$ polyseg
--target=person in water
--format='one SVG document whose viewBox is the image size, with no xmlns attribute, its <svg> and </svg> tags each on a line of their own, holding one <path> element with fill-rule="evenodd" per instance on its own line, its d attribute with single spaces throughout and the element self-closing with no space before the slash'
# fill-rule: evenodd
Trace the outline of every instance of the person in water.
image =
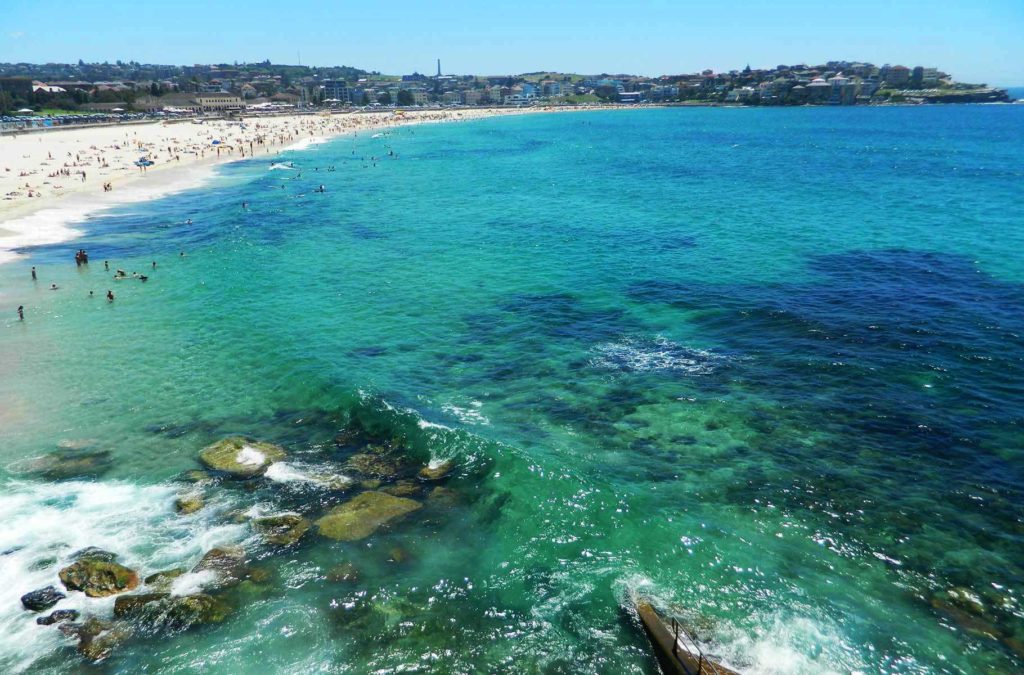
<svg viewBox="0 0 1024 675">
<path fill-rule="evenodd" d="M 154 261 L 152 261 L 152 269 L 156 269 L 157 265 L 158 264 Z"/>
<path fill-rule="evenodd" d="M 58 286 L 54 283 L 52 284 L 51 285 L 50 290 L 58 290 Z"/>
<path fill-rule="evenodd" d="M 37 280 L 37 275 L 36 268 L 34 265 L 31 270 L 31 277 L 33 281 Z"/>
<path fill-rule="evenodd" d="M 19 305 L 17 309 L 18 316 L 20 321 L 24 321 L 24 312 L 23 305 Z"/>
<path fill-rule="evenodd" d="M 106 295 L 108 302 L 113 302 L 114 300 L 114 295 L 111 290 L 108 289 L 107 295 Z"/>
<path fill-rule="evenodd" d="M 109 271 L 109 261 L 106 261 L 105 259 L 104 263 L 105 271 Z"/>
</svg>

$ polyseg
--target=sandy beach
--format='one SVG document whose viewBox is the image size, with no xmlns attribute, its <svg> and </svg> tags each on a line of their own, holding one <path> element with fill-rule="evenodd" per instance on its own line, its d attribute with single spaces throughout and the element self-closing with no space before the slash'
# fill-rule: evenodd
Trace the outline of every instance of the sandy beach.
<svg viewBox="0 0 1024 675">
<path fill-rule="evenodd" d="M 129 202 L 146 200 L 197 186 L 221 163 L 270 155 L 311 140 L 402 125 L 462 121 L 502 115 L 550 112 L 552 108 L 403 111 L 400 115 L 390 111 L 340 114 L 307 114 L 222 120 L 159 122 L 62 129 L 0 137 L 0 264 L 18 257 L 15 250 L 29 246 L 58 243 L 80 236 L 72 224 L 95 212 Z M 136 165 L 142 158 L 152 163 L 144 168 Z"/>
</svg>

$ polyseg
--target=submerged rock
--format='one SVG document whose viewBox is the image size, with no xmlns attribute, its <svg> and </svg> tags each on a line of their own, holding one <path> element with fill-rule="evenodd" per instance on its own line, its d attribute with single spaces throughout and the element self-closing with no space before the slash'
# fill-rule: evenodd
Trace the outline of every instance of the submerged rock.
<svg viewBox="0 0 1024 675">
<path fill-rule="evenodd" d="M 119 555 L 96 547 L 87 547 L 73 553 L 69 558 L 73 561 L 89 561 L 112 562 L 116 561 Z"/>
<path fill-rule="evenodd" d="M 399 472 L 399 463 L 395 460 L 391 458 L 377 454 L 367 452 L 354 455 L 349 459 L 347 466 L 349 469 L 365 476 L 369 476 L 374 478 L 385 479 L 394 477 Z"/>
<path fill-rule="evenodd" d="M 439 462 L 432 462 L 420 470 L 417 475 L 420 480 L 429 481 L 438 481 L 447 477 L 455 467 L 455 464 L 449 460 Z"/>
<path fill-rule="evenodd" d="M 50 608 L 62 599 L 67 596 L 52 585 L 38 590 L 27 593 L 20 598 L 21 602 L 26 609 L 32 611 L 43 611 Z"/>
<path fill-rule="evenodd" d="M 280 515 L 262 518 L 253 521 L 253 527 L 262 534 L 263 538 L 267 543 L 282 546 L 288 546 L 297 543 L 308 530 L 311 525 L 310 521 L 303 517 L 295 514 L 284 514 Z"/>
<path fill-rule="evenodd" d="M 450 507 L 456 505 L 459 501 L 459 497 L 458 493 L 450 488 L 438 486 L 432 489 L 428 494 L 427 499 L 428 503 L 432 505 L 444 508 Z"/>
<path fill-rule="evenodd" d="M 59 576 L 66 589 L 83 591 L 88 597 L 105 597 L 136 588 L 139 584 L 139 579 L 135 571 L 114 562 L 88 559 L 76 562 L 60 571 Z"/>
<path fill-rule="evenodd" d="M 418 495 L 421 490 L 420 484 L 412 480 L 401 480 L 393 485 L 382 488 L 381 491 L 393 496 L 402 497 L 412 497 Z"/>
<path fill-rule="evenodd" d="M 198 484 L 212 481 L 213 477 L 208 471 L 195 469 L 184 472 L 180 477 L 181 481 Z"/>
<path fill-rule="evenodd" d="M 68 636 L 79 640 L 78 651 L 84 658 L 93 661 L 100 661 L 108 657 L 115 648 L 131 636 L 131 632 L 127 626 L 104 621 L 95 617 L 88 617 L 81 623 L 63 623 L 59 625 L 60 631 Z"/>
<path fill-rule="evenodd" d="M 174 580 L 186 573 L 183 568 L 175 568 L 154 573 L 144 579 L 144 584 L 149 587 L 159 590 L 169 590 Z"/>
<path fill-rule="evenodd" d="M 65 450 L 42 456 L 31 461 L 24 467 L 28 472 L 48 480 L 65 480 L 79 478 L 95 478 L 100 476 L 112 466 L 111 452 L 104 450 Z"/>
<path fill-rule="evenodd" d="M 79 611 L 71 609 L 57 610 L 46 616 L 36 618 L 36 623 L 40 625 L 50 625 L 78 620 L 79 615 Z"/>
<path fill-rule="evenodd" d="M 359 579 L 359 571 L 352 563 L 348 562 L 337 565 L 330 569 L 326 575 L 326 579 L 331 582 L 340 583 L 356 583 Z"/>
<path fill-rule="evenodd" d="M 231 546 L 227 547 L 216 547 L 207 552 L 192 570 L 193 574 L 204 571 L 213 571 L 216 576 L 217 584 L 223 586 L 237 583 L 244 578 L 246 571 L 246 557 L 244 549 L 240 546 Z"/>
<path fill-rule="evenodd" d="M 939 597 L 934 597 L 931 602 L 932 607 L 951 620 L 963 631 L 976 637 L 999 639 L 1005 636 L 1004 632 L 992 622 L 970 613 Z"/>
<path fill-rule="evenodd" d="M 362 493 L 345 503 L 335 507 L 316 522 L 320 535 L 337 540 L 350 541 L 365 538 L 386 524 L 422 508 L 422 504 L 412 499 L 397 497 L 381 492 L 372 491 Z"/>
<path fill-rule="evenodd" d="M 175 500 L 175 509 L 179 514 L 186 515 L 193 513 L 202 509 L 205 504 L 204 500 L 202 496 L 193 494 L 194 495 L 185 495 L 180 497 Z"/>
<path fill-rule="evenodd" d="M 260 475 L 274 462 L 283 460 L 287 455 L 286 451 L 279 446 L 269 443 L 251 440 L 241 437 L 231 437 L 210 445 L 201 451 L 200 459 L 208 468 L 242 478 L 246 478 Z"/>
<path fill-rule="evenodd" d="M 387 561 L 393 563 L 402 564 L 409 561 L 410 555 L 406 549 L 399 546 L 389 548 Z"/>
<path fill-rule="evenodd" d="M 231 605 L 222 599 L 204 593 L 182 596 L 171 596 L 165 592 L 139 595 L 121 596 L 115 601 L 114 617 L 128 619 L 148 630 L 182 630 L 193 626 L 223 622 L 232 611 Z"/>
</svg>

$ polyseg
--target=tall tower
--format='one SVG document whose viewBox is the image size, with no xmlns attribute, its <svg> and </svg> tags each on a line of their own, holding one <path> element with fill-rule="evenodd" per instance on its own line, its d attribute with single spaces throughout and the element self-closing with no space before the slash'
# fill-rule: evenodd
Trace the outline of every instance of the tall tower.
<svg viewBox="0 0 1024 675">
<path fill-rule="evenodd" d="M 437 60 L 437 77 L 440 78 L 442 74 L 441 69 L 441 63 L 439 57 Z"/>
</svg>

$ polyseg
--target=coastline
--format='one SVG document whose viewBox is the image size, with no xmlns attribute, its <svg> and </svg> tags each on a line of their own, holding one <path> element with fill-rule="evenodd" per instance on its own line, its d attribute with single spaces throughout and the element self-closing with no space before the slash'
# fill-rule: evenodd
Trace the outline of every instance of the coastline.
<svg viewBox="0 0 1024 675">
<path fill-rule="evenodd" d="M 183 123 L 88 127 L 0 138 L 0 260 L 0 265 L 21 258 L 20 248 L 68 242 L 85 234 L 75 226 L 95 214 L 126 204 L 158 198 L 198 187 L 211 178 L 220 165 L 307 147 L 345 135 L 401 126 L 466 121 L 499 116 L 606 109 L 595 108 L 554 107 L 521 109 L 474 109 L 458 111 L 411 111 L 396 115 L 390 112 L 351 113 L 342 115 L 293 115 L 205 121 L 201 124 Z M 155 163 L 142 170 L 134 163 L 144 156 Z"/>
</svg>

